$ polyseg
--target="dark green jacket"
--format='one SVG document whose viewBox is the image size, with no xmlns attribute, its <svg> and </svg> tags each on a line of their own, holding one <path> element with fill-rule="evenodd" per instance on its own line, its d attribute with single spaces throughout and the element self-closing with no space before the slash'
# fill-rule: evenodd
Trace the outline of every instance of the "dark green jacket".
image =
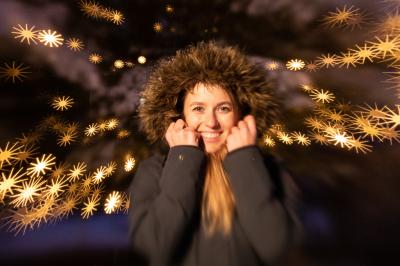
<svg viewBox="0 0 400 266">
<path fill-rule="evenodd" d="M 202 187 L 205 171 L 205 155 L 202 150 L 194 146 L 183 145 L 171 148 L 167 155 L 154 155 L 140 164 L 130 187 L 131 203 L 129 216 L 130 222 L 130 234 L 137 265 L 175 265 L 234 266 L 271 265 L 285 252 L 291 239 L 292 223 L 287 211 L 282 203 L 284 199 L 284 191 L 279 175 L 279 170 L 272 157 L 265 154 L 255 145 L 241 148 L 228 153 L 223 162 L 223 166 L 230 178 L 231 186 L 235 198 L 236 208 L 231 236 L 226 237 L 219 233 L 207 239 L 201 225 L 200 213 Z"/>
</svg>

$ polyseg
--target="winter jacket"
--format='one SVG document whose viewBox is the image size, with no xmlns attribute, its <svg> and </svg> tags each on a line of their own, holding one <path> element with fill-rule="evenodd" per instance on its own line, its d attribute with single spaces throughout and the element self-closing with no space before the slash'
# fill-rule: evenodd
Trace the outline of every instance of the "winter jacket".
<svg viewBox="0 0 400 266">
<path fill-rule="evenodd" d="M 205 154 L 201 149 L 194 146 L 180 145 L 171 148 L 167 155 L 157 154 L 140 163 L 130 187 L 131 203 L 129 214 L 130 236 L 136 261 L 134 265 L 173 265 L 230 266 L 275 265 L 276 259 L 285 253 L 291 240 L 292 223 L 289 215 L 283 204 L 284 194 L 279 176 L 279 170 L 271 158 L 262 152 L 257 145 L 243 147 L 228 153 L 223 162 L 223 166 L 230 179 L 230 184 L 235 198 L 236 210 L 231 233 L 228 237 L 218 232 L 208 239 L 201 223 L 201 196 L 203 181 L 205 173 Z"/>
</svg>

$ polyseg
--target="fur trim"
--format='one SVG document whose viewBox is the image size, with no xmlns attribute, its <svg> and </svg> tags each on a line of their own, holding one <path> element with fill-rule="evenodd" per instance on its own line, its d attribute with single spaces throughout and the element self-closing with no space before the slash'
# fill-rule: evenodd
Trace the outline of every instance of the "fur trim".
<svg viewBox="0 0 400 266">
<path fill-rule="evenodd" d="M 218 85 L 227 90 L 235 99 L 241 111 L 241 119 L 248 114 L 252 114 L 255 118 L 259 136 L 268 130 L 276 116 L 277 110 L 276 98 L 273 94 L 272 88 L 267 84 L 265 70 L 249 62 L 245 56 L 236 47 L 224 47 L 214 42 L 201 42 L 194 46 L 190 46 L 186 49 L 177 51 L 175 56 L 160 61 L 155 67 L 141 95 L 142 99 L 138 111 L 140 123 L 140 130 L 144 132 L 151 143 L 164 139 L 165 133 L 170 123 L 175 121 L 181 117 L 182 109 L 182 100 L 185 94 L 192 89 L 198 83 Z"/>
</svg>

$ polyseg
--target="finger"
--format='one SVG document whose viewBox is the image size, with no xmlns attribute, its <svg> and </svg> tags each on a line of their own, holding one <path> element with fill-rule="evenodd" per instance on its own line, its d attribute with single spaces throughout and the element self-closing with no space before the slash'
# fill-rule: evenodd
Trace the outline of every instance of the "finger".
<svg viewBox="0 0 400 266">
<path fill-rule="evenodd" d="M 165 134 L 165 138 L 170 146 L 173 146 L 173 143 L 171 138 L 171 134 L 175 123 L 174 122 L 170 123 L 170 124 Z"/>
<path fill-rule="evenodd" d="M 196 130 L 192 127 L 188 126 L 189 127 L 182 128 L 185 130 L 190 131 L 194 131 Z"/>
<path fill-rule="evenodd" d="M 240 131 L 238 127 L 234 126 L 236 127 L 232 127 L 231 129 L 231 133 L 234 134 Z"/>
<path fill-rule="evenodd" d="M 174 128 L 175 122 L 171 122 L 166 131 L 166 135 L 168 133 Z"/>
<path fill-rule="evenodd" d="M 180 130 L 184 128 L 185 123 L 182 119 L 178 119 L 175 124 L 174 129 L 176 130 Z"/>
<path fill-rule="evenodd" d="M 240 122 L 239 120 L 238 127 L 238 128 L 242 130 L 246 130 L 247 131 L 248 130 L 247 123 L 242 120 Z"/>
<path fill-rule="evenodd" d="M 250 132 L 251 132 L 252 135 L 256 135 L 257 133 L 256 122 L 254 116 L 250 115 L 249 115 L 245 117 L 244 120 L 247 124 Z"/>
</svg>

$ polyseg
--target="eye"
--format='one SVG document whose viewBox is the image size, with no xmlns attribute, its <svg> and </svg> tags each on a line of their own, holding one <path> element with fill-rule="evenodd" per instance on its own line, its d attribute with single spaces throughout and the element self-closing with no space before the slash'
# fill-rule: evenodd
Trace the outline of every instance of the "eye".
<svg viewBox="0 0 400 266">
<path fill-rule="evenodd" d="M 200 111 L 204 109 L 202 108 L 204 107 L 198 106 L 195 107 L 191 110 L 196 111 Z"/>
<path fill-rule="evenodd" d="M 227 106 L 221 106 L 220 109 L 221 111 L 226 113 L 231 111 L 231 108 Z"/>
</svg>

